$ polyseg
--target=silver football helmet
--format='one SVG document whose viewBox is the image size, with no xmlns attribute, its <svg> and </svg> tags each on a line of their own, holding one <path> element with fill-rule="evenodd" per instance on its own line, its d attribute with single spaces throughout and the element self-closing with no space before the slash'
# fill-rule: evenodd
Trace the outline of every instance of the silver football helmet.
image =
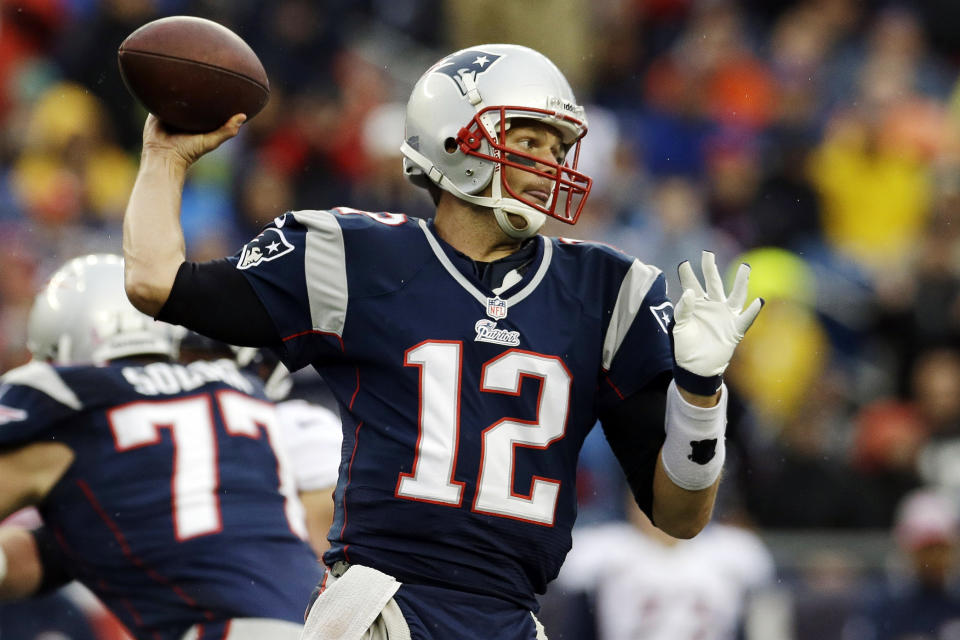
<svg viewBox="0 0 960 640">
<path fill-rule="evenodd" d="M 153 354 L 173 357 L 175 353 L 174 329 L 171 325 L 157 321 L 134 308 L 127 298 L 124 290 L 123 261 L 120 256 L 107 254 L 92 254 L 72 259 L 55 272 L 46 286 L 36 297 L 28 321 L 27 345 L 34 358 L 58 364 L 100 364 L 122 357 Z"/>
<path fill-rule="evenodd" d="M 401 147 L 404 174 L 416 185 L 426 187 L 431 183 L 470 203 L 492 208 L 499 225 L 509 236 L 522 239 L 534 235 L 544 223 L 548 215 L 573 225 L 579 216 L 592 185 L 591 179 L 577 170 L 580 141 L 587 131 L 585 111 L 577 102 L 567 80 L 554 64 L 542 54 L 527 47 L 505 44 L 487 44 L 463 49 L 444 58 L 428 69 L 415 85 L 407 104 L 404 141 Z M 557 128 L 568 151 L 563 163 L 552 163 L 504 146 L 504 137 L 512 118 L 533 119 Z M 551 197 L 543 204 L 511 189 L 504 176 L 504 165 L 526 171 L 553 181 Z M 506 214 L 516 214 L 525 220 L 526 226 L 517 228 Z M 478 196 L 489 184 L 491 196 Z"/>
</svg>

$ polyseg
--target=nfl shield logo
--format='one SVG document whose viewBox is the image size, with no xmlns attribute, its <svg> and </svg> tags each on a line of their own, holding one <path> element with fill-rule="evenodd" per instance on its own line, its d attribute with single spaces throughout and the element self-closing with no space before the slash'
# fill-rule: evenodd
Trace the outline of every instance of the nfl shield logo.
<svg viewBox="0 0 960 640">
<path fill-rule="evenodd" d="M 507 315 L 507 302 L 498 296 L 496 297 L 487 299 L 487 315 L 494 320 L 504 319 Z"/>
</svg>

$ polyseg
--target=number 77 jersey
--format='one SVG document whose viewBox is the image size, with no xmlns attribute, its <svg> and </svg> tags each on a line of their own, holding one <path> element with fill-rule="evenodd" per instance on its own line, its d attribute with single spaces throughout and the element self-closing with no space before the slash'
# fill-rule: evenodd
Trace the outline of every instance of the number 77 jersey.
<svg viewBox="0 0 960 640">
<path fill-rule="evenodd" d="M 137 638 L 179 640 L 192 625 L 204 625 L 208 634 L 221 630 L 234 618 L 251 617 L 300 622 L 312 587 L 320 575 L 315 558 L 305 540 L 302 506 L 297 498 L 275 407 L 265 399 L 260 381 L 239 371 L 231 360 L 199 361 L 187 365 L 158 361 L 146 363 L 131 359 L 104 365 L 54 366 L 35 360 L 0 377 L 0 447 L 22 448 L 37 443 L 55 443 L 71 451 L 72 462 L 38 505 L 45 523 L 57 539 L 66 571 L 88 586 Z"/>
<path fill-rule="evenodd" d="M 344 209 L 285 213 L 234 258 L 269 312 L 283 340 L 282 357 L 292 370 L 312 364 L 327 382 L 342 408 L 344 443 L 327 564 L 340 560 L 372 566 L 409 583 L 433 584 L 504 597 L 535 610 L 536 597 L 556 575 L 568 549 L 576 510 L 576 470 L 579 447 L 599 416 L 672 366 L 667 327 L 672 312 L 661 271 L 605 246 L 535 236 L 527 265 L 506 275 L 506 288 L 495 292 L 474 275 L 473 264 L 438 237 L 430 223 L 401 215 Z M 663 424 L 635 424 L 640 441 L 662 442 Z"/>
</svg>

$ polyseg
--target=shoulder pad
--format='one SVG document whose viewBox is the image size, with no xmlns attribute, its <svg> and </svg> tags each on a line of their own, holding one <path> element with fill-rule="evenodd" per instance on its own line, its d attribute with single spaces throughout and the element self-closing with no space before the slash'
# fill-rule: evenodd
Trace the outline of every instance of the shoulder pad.
<svg viewBox="0 0 960 640">
<path fill-rule="evenodd" d="M 52 365 L 39 361 L 32 361 L 27 364 L 9 371 L 0 378 L 0 382 L 4 385 L 19 385 L 33 388 L 47 395 L 71 409 L 78 410 L 82 409 L 82 404 L 74 392 L 66 384 Z"/>
</svg>

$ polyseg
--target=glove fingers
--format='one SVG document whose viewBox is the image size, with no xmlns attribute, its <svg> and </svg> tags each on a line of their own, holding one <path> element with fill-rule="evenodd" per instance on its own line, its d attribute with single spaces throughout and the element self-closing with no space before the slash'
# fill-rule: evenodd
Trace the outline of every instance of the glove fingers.
<svg viewBox="0 0 960 640">
<path fill-rule="evenodd" d="M 694 309 L 694 304 L 697 293 L 692 289 L 686 288 L 674 308 L 674 320 L 675 324 L 681 324 L 686 321 L 692 316 Z"/>
<path fill-rule="evenodd" d="M 722 302 L 726 300 L 722 281 L 716 263 L 715 253 L 708 251 L 702 251 L 702 269 L 708 297 L 712 300 Z"/>
<path fill-rule="evenodd" d="M 742 262 L 738 269 L 732 289 L 728 299 L 728 306 L 736 312 L 742 310 L 746 302 L 750 270 L 750 266 Z"/>
<path fill-rule="evenodd" d="M 738 316 L 735 322 L 738 331 L 741 335 L 745 334 L 756 318 L 764 304 L 764 300 L 761 298 L 756 298 L 743 313 Z"/>
<path fill-rule="evenodd" d="M 703 289 L 695 275 L 689 261 L 683 261 L 678 267 L 678 271 L 681 287 L 685 295 L 688 290 L 691 290 L 702 297 L 706 295 Z"/>
</svg>

